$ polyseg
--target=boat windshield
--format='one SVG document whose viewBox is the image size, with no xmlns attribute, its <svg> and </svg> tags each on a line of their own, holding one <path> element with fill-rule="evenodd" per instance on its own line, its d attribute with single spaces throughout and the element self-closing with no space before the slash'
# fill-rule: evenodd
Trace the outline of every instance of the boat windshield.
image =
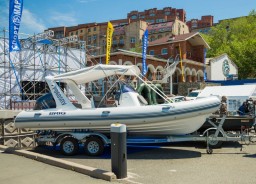
<svg viewBox="0 0 256 184">
<path fill-rule="evenodd" d="M 188 97 L 197 97 L 199 93 L 200 92 L 193 92 L 189 93 Z"/>
</svg>

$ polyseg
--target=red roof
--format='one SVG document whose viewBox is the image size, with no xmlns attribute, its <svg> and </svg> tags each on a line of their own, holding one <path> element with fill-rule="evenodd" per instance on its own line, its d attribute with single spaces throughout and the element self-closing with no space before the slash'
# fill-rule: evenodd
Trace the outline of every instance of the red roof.
<svg viewBox="0 0 256 184">
<path fill-rule="evenodd" d="M 163 37 L 159 39 L 155 40 L 151 42 L 149 42 L 149 45 L 153 45 L 169 42 L 173 42 L 184 41 L 191 37 L 192 37 L 198 34 L 197 32 L 194 32 L 185 34 L 177 35 L 172 36 L 174 37 L 169 36 Z"/>
<path fill-rule="evenodd" d="M 159 29 L 165 29 L 169 28 L 171 30 L 173 23 L 174 22 L 164 22 L 166 23 L 151 24 L 149 25 L 147 29 L 148 29 L 149 33 L 151 30 L 154 30 L 158 32 L 161 30 Z"/>
<path fill-rule="evenodd" d="M 112 34 L 117 35 L 124 35 L 125 34 L 125 30 L 123 25 L 122 27 L 115 27 L 114 29 L 114 33 Z"/>
</svg>

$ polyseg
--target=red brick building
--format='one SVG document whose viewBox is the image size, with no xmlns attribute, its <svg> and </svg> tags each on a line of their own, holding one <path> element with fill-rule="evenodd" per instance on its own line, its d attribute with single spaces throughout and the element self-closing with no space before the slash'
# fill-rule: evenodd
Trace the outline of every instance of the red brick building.
<svg viewBox="0 0 256 184">
<path fill-rule="evenodd" d="M 214 17 L 210 15 L 205 15 L 207 16 L 202 16 L 200 20 L 198 19 L 191 19 L 191 20 L 186 22 L 186 23 L 188 26 L 191 32 L 204 32 L 206 33 L 209 29 L 211 27 L 215 24 L 213 23 Z"/>
<path fill-rule="evenodd" d="M 164 22 L 173 21 L 178 18 L 178 20 L 185 22 L 186 22 L 186 13 L 184 9 L 178 9 L 170 7 L 166 7 L 160 10 L 159 10 L 156 8 L 149 9 L 142 12 L 136 11 L 132 11 L 127 15 L 127 19 L 129 19 L 133 22 L 134 21 L 143 20 L 149 23 L 159 23 Z"/>
<path fill-rule="evenodd" d="M 204 66 L 204 49 L 210 47 L 198 32 L 196 33 L 191 33 L 180 35 L 169 37 L 165 37 L 149 43 L 148 50 L 149 54 L 166 59 L 170 58 L 175 59 L 179 59 L 180 52 L 183 66 L 179 65 L 176 70 L 175 74 L 173 76 L 173 82 L 182 82 L 182 76 L 184 76 L 184 82 L 196 82 L 203 81 Z"/>
</svg>

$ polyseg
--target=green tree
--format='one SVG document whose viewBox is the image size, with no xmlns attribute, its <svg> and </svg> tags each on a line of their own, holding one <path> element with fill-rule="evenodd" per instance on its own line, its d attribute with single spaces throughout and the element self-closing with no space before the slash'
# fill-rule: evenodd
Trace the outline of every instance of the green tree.
<svg viewBox="0 0 256 184">
<path fill-rule="evenodd" d="M 203 35 L 203 36 L 209 44 L 211 48 L 207 53 L 207 57 L 215 57 L 224 53 L 227 53 L 231 60 L 235 62 L 238 67 L 239 74 L 239 78 L 243 79 L 250 78 L 256 78 L 256 13 L 254 9 L 248 16 L 234 19 L 225 20 L 221 22 L 216 26 L 212 28 L 208 35 Z"/>
</svg>

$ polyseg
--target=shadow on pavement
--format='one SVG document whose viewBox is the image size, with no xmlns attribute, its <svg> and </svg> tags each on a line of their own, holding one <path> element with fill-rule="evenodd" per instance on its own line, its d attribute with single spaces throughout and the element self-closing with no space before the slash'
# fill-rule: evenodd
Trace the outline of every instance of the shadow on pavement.
<svg viewBox="0 0 256 184">
<path fill-rule="evenodd" d="M 256 154 L 247 154 L 242 157 L 251 158 L 256 158 Z"/>
<path fill-rule="evenodd" d="M 131 145 L 127 146 L 127 155 L 128 159 L 181 159 L 192 158 L 201 157 L 201 152 L 181 149 L 172 148 L 168 145 L 156 145 L 152 146 L 144 145 Z M 48 146 L 45 146 L 41 147 L 37 147 L 30 151 L 50 156 L 58 158 L 70 158 L 70 156 L 66 156 L 62 155 L 60 151 L 58 145 L 55 150 L 53 147 Z M 103 155 L 96 157 L 89 156 L 85 155 L 85 153 L 83 149 L 83 147 L 80 147 L 79 155 L 71 156 L 72 159 L 111 159 L 111 150 L 110 146 L 106 146 Z M 167 146 L 169 147 L 160 147 L 162 146 Z"/>
</svg>

